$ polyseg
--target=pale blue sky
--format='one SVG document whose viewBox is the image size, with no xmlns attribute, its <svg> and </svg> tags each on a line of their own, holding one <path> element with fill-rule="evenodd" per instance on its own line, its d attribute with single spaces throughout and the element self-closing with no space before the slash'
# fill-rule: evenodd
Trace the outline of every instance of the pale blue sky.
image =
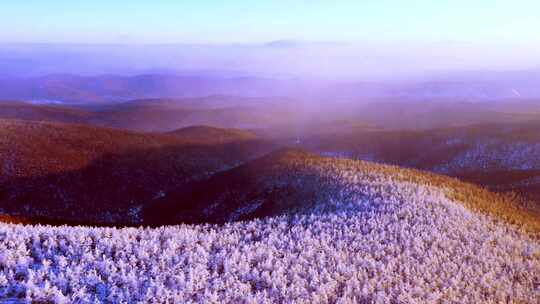
<svg viewBox="0 0 540 304">
<path fill-rule="evenodd" d="M 498 43 L 518 43 L 522 45 L 538 45 L 540 24 L 540 1 L 534 0 L 444 0 L 440 1 L 430 0 L 376 0 L 334 1 L 326 0 L 252 1 L 230 0 L 226 1 L 136 0 L 100 0 L 84 1 L 62 0 L 2 0 L 0 11 L 0 42 L 118 43 L 256 43 L 284 39 L 360 42 L 369 41 L 408 41 L 412 43 L 430 43 L 434 42 L 487 44 Z"/>
</svg>

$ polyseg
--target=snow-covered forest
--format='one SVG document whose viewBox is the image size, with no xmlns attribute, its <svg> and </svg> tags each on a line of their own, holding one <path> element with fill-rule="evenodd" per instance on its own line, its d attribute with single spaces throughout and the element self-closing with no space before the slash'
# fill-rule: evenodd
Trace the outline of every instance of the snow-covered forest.
<svg viewBox="0 0 540 304">
<path fill-rule="evenodd" d="M 0 1 L 0 46 L 0 304 L 112 303 L 125 304 L 207 304 L 540 304 L 540 1 L 218 1 L 130 1 Z"/>
<path fill-rule="evenodd" d="M 31 226 L 0 224 L 0 299 L 23 298 L 30 300 L 75 303 L 109 302 L 114 303 L 457 303 L 535 303 L 540 301 L 540 246 L 539 235 L 489 214 L 475 211 L 466 203 L 450 196 L 448 188 L 403 180 L 403 171 L 397 171 L 394 175 L 359 169 L 359 162 L 347 161 L 333 168 L 321 168 L 341 184 L 342 192 L 337 199 L 319 203 L 313 214 L 292 214 L 221 225 L 183 225 L 158 228 L 111 228 Z M 474 194 L 463 195 L 474 202 Z"/>
</svg>

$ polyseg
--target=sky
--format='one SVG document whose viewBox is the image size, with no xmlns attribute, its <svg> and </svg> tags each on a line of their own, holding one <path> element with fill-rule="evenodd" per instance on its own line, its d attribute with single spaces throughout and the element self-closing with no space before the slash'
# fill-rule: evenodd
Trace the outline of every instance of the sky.
<svg viewBox="0 0 540 304">
<path fill-rule="evenodd" d="M 540 26 L 540 2 L 533 0 L 506 1 L 500 0 L 410 0 L 406 1 L 374 0 L 343 0 L 245 1 L 239 0 L 217 1 L 199 0 L 195 1 L 167 0 L 146 1 L 142 0 L 101 0 L 83 1 L 61 0 L 2 0 L 0 12 L 0 42 L 51 43 L 129 43 L 141 44 L 196 43 L 257 43 L 285 39 L 316 41 L 338 41 L 356 43 L 371 41 L 400 41 L 414 43 L 472 43 L 479 44 L 508 43 L 527 45 L 539 43 L 537 30 Z"/>
<path fill-rule="evenodd" d="M 157 70 L 222 70 L 270 76 L 339 77 L 370 79 L 406 78 L 466 70 L 507 70 L 540 69 L 540 40 L 538 36 L 540 1 L 534 0 L 505 1 L 501 0 L 353 0 L 280 0 L 258 1 L 229 0 L 225 1 L 139 0 L 100 0 L 84 1 L 62 0 L 0 0 L 0 75 L 63 73 L 98 74 L 117 73 L 144 73 Z"/>
</svg>

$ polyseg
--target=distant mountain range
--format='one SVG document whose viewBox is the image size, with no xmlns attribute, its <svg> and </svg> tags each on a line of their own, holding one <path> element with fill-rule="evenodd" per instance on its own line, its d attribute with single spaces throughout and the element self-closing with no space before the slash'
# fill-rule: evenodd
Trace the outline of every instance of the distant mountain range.
<svg viewBox="0 0 540 304">
<path fill-rule="evenodd" d="M 540 104 L 533 99 L 512 99 L 496 102 L 478 100 L 470 102 L 451 99 L 405 100 L 398 98 L 378 98 L 355 101 L 322 100 L 307 101 L 283 97 L 272 97 L 262 98 L 216 95 L 213 96 L 171 99 L 139 99 L 113 103 L 69 104 L 40 104 L 12 101 L 0 101 L 0 118 L 9 119 L 71 123 L 79 123 L 149 132 L 166 132 L 194 125 L 207 125 L 225 128 L 238 128 L 256 130 L 272 137 L 304 137 L 308 134 L 339 132 L 357 128 L 387 130 L 420 130 L 494 123 L 499 124 L 532 122 L 540 120 Z"/>
<path fill-rule="evenodd" d="M 0 78 L 0 99 L 22 100 L 42 104 L 75 103 L 105 103 L 126 101 L 131 99 L 152 98 L 175 98 L 200 97 L 214 95 L 224 95 L 244 97 L 264 97 L 272 96 L 291 97 L 300 99 L 353 100 L 369 98 L 441 99 L 480 100 L 522 99 L 540 97 L 540 77 L 523 78 L 517 77 L 498 79 L 485 79 L 480 77 L 475 80 L 445 79 L 408 83 L 389 83 L 379 82 L 305 80 L 294 78 L 287 79 L 256 77 L 227 77 L 207 75 L 191 75 L 148 74 L 133 76 L 106 75 L 96 76 L 55 75 L 27 78 Z"/>
</svg>

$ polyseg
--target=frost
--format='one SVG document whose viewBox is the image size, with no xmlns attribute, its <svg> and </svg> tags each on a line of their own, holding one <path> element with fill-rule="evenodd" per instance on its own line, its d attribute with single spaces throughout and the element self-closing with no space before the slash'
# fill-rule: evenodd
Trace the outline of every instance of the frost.
<svg viewBox="0 0 540 304">
<path fill-rule="evenodd" d="M 138 223 L 142 222 L 142 214 L 143 206 L 141 205 L 137 205 L 132 207 L 128 210 L 128 215 L 131 220 L 136 223 Z"/>
<path fill-rule="evenodd" d="M 165 303 L 504 303 L 511 302 L 540 303 L 540 244 L 537 236 L 526 233 L 518 227 L 470 210 L 445 195 L 445 189 L 409 182 L 401 182 L 388 175 L 364 172 L 351 167 L 326 172 L 340 187 L 342 194 L 316 208 L 313 214 L 294 214 L 221 225 L 183 225 L 155 228 L 133 228 L 59 227 L 0 224 L 0 299 L 15 299 L 62 303 L 138 303 L 152 302 Z M 254 201 L 238 212 L 244 213 L 256 210 L 258 202 Z"/>
<path fill-rule="evenodd" d="M 464 169 L 472 170 L 473 169 L 480 170 L 492 168 L 496 168 L 520 170 L 529 170 L 540 169 L 540 144 L 533 144 L 525 142 L 520 142 L 506 143 L 500 140 L 493 139 L 484 141 L 478 140 L 464 153 L 459 154 L 447 163 L 433 168 L 435 172 L 447 173 L 457 171 Z"/>
<path fill-rule="evenodd" d="M 254 212 L 265 202 L 261 200 L 259 201 L 255 201 L 250 204 L 248 204 L 236 210 L 236 212 L 232 215 L 232 219 L 230 220 L 235 220 L 239 218 L 243 215 L 249 214 Z"/>
</svg>

